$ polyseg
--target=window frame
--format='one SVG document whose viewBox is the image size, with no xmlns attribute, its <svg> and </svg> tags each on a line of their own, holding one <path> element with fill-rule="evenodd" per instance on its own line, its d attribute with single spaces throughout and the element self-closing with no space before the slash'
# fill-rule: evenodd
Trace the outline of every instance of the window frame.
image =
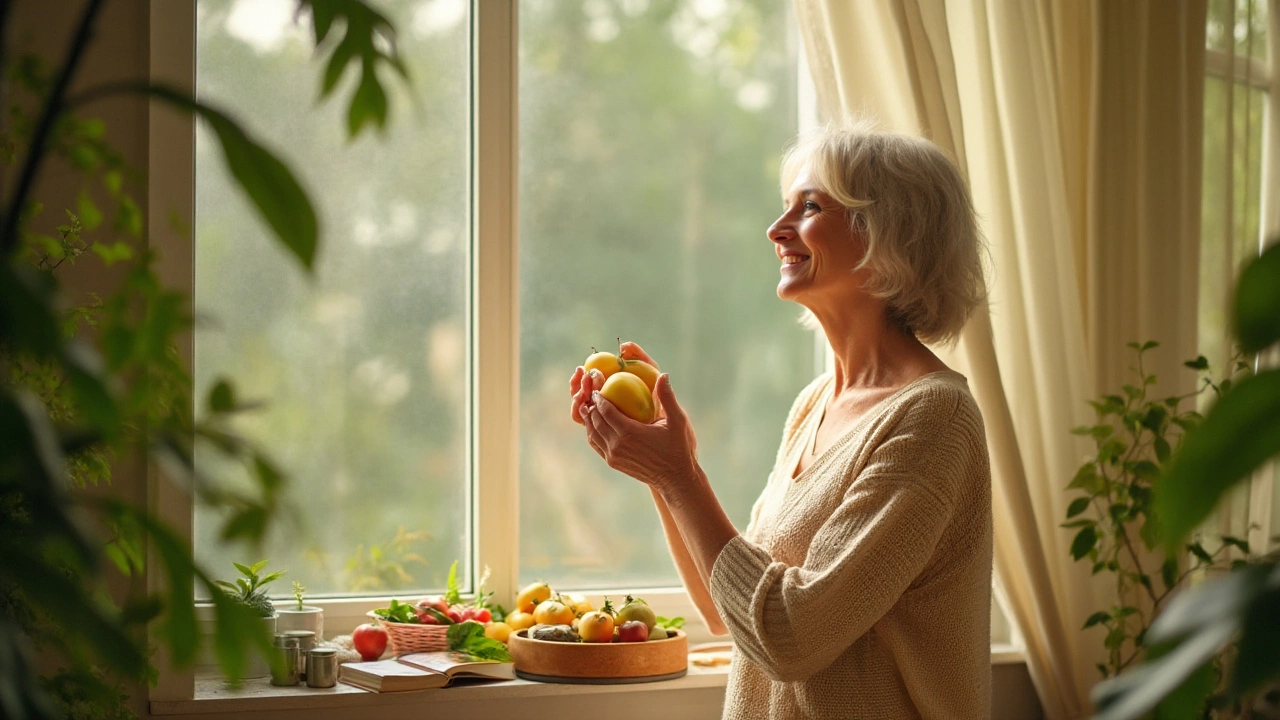
<svg viewBox="0 0 1280 720">
<path fill-rule="evenodd" d="M 467 460 L 470 558 L 462 579 L 465 591 L 473 591 L 484 568 L 491 570 L 485 588 L 500 598 L 515 597 L 519 581 L 519 435 L 518 98 L 518 0 L 470 2 L 472 96 L 470 124 L 471 157 L 470 272 L 468 359 Z M 157 271 L 164 283 L 190 294 L 194 287 L 194 240 L 174 227 L 195 228 L 195 119 L 152 104 L 150 112 L 148 215 L 152 246 L 161 251 Z M 196 2 L 150 2 L 150 80 L 195 93 L 196 45 Z M 195 505 L 191 493 L 162 477 L 157 467 L 147 467 L 149 507 L 172 527 L 177 535 L 191 543 Z M 660 615 L 685 617 L 691 642 L 705 642 L 714 639 L 683 587 L 644 588 L 645 598 Z M 355 628 L 373 608 L 386 606 L 391 595 L 308 600 L 324 610 L 326 628 Z M 156 656 L 156 667 L 166 668 L 150 691 L 151 701 L 181 701 L 193 698 L 196 675 L 208 668 L 170 670 L 163 655 Z M 189 372 L 193 367 L 194 334 L 188 333 L 178 339 L 180 357 Z M 599 605 L 606 592 L 593 588 L 564 588 Z M 147 569 L 155 590 L 163 569 L 152 556 Z M 812 102 L 813 92 L 801 66 L 801 102 Z M 212 622 L 212 607 L 197 602 L 197 619 Z"/>
<path fill-rule="evenodd" d="M 1280 59 L 1280 0 L 1259 0 L 1267 4 L 1267 61 L 1206 47 L 1205 64 L 1206 77 L 1230 80 L 1247 91 L 1258 90 L 1264 92 L 1260 179 L 1260 236 L 1258 240 L 1258 253 L 1264 251 L 1267 238 L 1280 233 L 1280 198 L 1276 197 L 1280 182 L 1280 73 L 1276 70 Z M 1252 547 L 1268 548 L 1278 520 L 1275 502 L 1276 485 L 1280 480 L 1280 464 L 1271 463 L 1256 471 L 1250 483 L 1248 509 L 1248 539 Z M 1280 367 L 1280 352 L 1272 351 L 1269 356 L 1258 357 L 1256 367 Z"/>
</svg>

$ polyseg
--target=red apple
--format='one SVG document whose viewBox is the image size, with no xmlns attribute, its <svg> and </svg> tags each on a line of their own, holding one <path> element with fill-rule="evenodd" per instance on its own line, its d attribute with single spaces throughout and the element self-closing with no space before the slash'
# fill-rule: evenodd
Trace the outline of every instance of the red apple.
<svg viewBox="0 0 1280 720">
<path fill-rule="evenodd" d="M 353 647 L 361 656 L 363 661 L 371 661 L 379 659 L 386 650 L 388 639 L 386 631 L 379 626 L 371 623 L 366 623 L 357 627 L 352 634 Z"/>
<path fill-rule="evenodd" d="M 647 624 L 639 620 L 631 620 L 623 623 L 618 630 L 618 642 L 643 642 L 647 641 L 649 632 Z"/>
</svg>

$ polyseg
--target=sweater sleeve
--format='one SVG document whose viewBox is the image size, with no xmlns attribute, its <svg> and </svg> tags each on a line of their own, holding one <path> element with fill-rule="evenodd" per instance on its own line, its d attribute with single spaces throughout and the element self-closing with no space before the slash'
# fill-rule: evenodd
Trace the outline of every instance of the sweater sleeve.
<svg viewBox="0 0 1280 720">
<path fill-rule="evenodd" d="M 934 555 L 939 538 L 951 520 L 953 507 L 982 435 L 974 436 L 971 422 L 957 422 L 958 398 L 953 403 L 921 403 L 907 409 L 889 436 L 875 448 L 861 473 L 851 482 L 840 503 L 814 536 L 801 567 L 774 561 L 767 550 L 738 536 L 731 540 L 718 556 L 711 574 L 710 591 L 738 649 L 770 677 L 782 681 L 802 680 L 826 667 L 883 617 L 920 575 Z"/>
</svg>

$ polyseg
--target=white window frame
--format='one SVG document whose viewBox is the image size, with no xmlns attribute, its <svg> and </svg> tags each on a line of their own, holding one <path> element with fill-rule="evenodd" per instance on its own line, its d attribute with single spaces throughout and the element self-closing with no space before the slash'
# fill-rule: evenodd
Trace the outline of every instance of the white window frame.
<svg viewBox="0 0 1280 720">
<path fill-rule="evenodd" d="M 1267 61 L 1214 49 L 1206 49 L 1205 65 L 1207 77 L 1230 79 L 1239 87 L 1266 92 L 1261 149 L 1260 208 L 1261 219 L 1258 250 L 1263 251 L 1267 238 L 1280 233 L 1280 150 L 1280 72 L 1274 72 L 1280 60 L 1280 0 L 1265 0 L 1268 4 Z M 1274 515 L 1274 496 L 1280 475 L 1275 462 L 1257 470 L 1251 480 L 1248 506 L 1249 526 L 1248 540 L 1253 548 L 1268 548 L 1277 519 Z M 1258 357 L 1258 367 L 1280 367 L 1280 354 L 1273 351 L 1270 357 Z M 1233 28 L 1227 28 L 1228 41 L 1233 43 Z"/>
</svg>

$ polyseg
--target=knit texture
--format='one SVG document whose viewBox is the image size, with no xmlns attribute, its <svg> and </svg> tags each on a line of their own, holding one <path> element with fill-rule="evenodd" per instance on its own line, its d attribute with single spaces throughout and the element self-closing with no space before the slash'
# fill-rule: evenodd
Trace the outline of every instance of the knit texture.
<svg viewBox="0 0 1280 720">
<path fill-rule="evenodd" d="M 975 720 L 990 717 L 990 610 L 992 555 L 991 483 L 983 423 L 963 376 L 945 371 L 926 375 L 887 397 L 794 479 L 791 475 L 817 428 L 832 392 L 833 376 L 825 373 L 803 390 L 790 413 L 774 468 L 744 534 L 731 540 L 716 559 L 710 579 L 710 593 L 736 647 L 725 700 L 724 718 L 830 718 Z"/>
</svg>

